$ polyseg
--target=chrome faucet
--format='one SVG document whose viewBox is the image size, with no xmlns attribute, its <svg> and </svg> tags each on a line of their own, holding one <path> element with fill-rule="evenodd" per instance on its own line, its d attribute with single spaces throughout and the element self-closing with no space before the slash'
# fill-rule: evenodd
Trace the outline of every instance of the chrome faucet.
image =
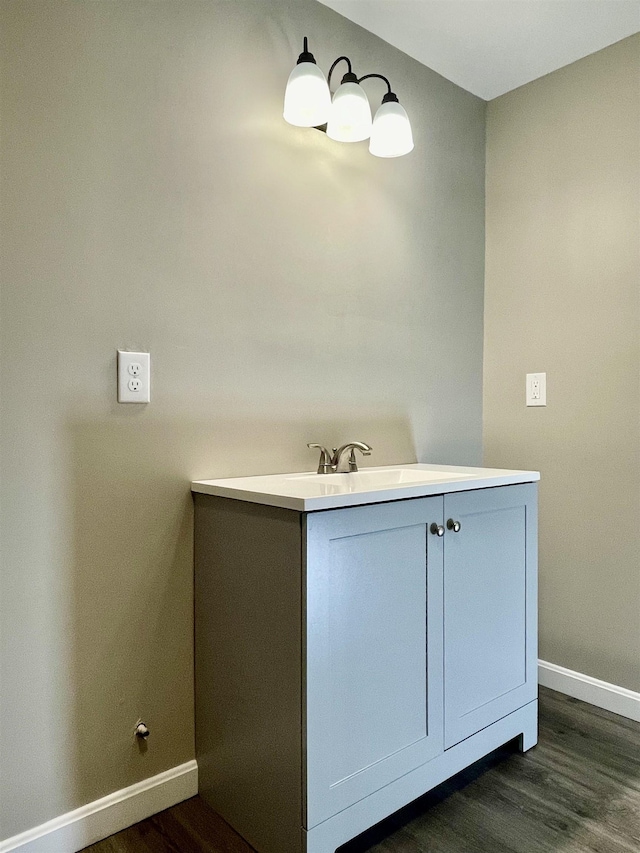
<svg viewBox="0 0 640 853">
<path fill-rule="evenodd" d="M 317 444 L 307 444 L 310 449 L 320 449 L 320 457 L 317 474 L 357 472 L 358 470 L 355 454 L 356 448 L 365 456 L 370 456 L 372 449 L 370 446 L 362 442 L 350 442 L 343 445 L 339 448 L 333 448 L 332 455 L 324 446 Z M 345 461 L 346 451 L 350 451 L 348 461 Z"/>
</svg>

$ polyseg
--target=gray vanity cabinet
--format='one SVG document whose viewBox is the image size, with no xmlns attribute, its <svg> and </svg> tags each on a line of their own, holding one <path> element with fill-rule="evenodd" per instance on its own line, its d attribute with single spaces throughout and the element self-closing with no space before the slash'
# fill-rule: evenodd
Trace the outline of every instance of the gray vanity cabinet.
<svg viewBox="0 0 640 853">
<path fill-rule="evenodd" d="M 433 758 L 443 750 L 442 633 L 442 569 L 443 539 L 429 535 L 429 523 L 442 523 L 443 501 L 441 496 L 307 514 L 306 519 L 306 752 L 307 826 L 312 827 Z"/>
<path fill-rule="evenodd" d="M 200 794 L 260 853 L 333 853 L 338 846 L 511 739 L 519 737 L 521 749 L 529 749 L 537 741 L 536 600 L 536 485 L 527 483 L 310 512 L 205 494 L 195 494 L 196 747 Z"/>
</svg>

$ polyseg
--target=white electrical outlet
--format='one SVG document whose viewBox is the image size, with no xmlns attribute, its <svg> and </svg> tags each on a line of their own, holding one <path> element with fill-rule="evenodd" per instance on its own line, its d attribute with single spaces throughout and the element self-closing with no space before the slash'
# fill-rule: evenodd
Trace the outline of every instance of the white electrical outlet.
<svg viewBox="0 0 640 853">
<path fill-rule="evenodd" d="M 118 350 L 118 403 L 150 403 L 150 353 L 128 352 Z"/>
<path fill-rule="evenodd" d="M 526 406 L 546 406 L 546 373 L 534 373 L 526 375 Z"/>
</svg>

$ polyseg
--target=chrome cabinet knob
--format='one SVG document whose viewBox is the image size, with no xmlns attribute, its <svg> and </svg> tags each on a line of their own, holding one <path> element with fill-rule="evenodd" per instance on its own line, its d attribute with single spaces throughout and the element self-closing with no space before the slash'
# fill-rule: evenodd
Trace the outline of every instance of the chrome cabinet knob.
<svg viewBox="0 0 640 853">
<path fill-rule="evenodd" d="M 444 535 L 445 531 L 444 527 L 434 522 L 430 527 L 430 532 L 434 535 L 438 535 L 436 536 L 441 537 Z"/>
<path fill-rule="evenodd" d="M 447 529 L 452 531 L 456 533 L 460 531 L 461 525 L 459 521 L 454 520 L 451 518 L 447 520 Z"/>
</svg>

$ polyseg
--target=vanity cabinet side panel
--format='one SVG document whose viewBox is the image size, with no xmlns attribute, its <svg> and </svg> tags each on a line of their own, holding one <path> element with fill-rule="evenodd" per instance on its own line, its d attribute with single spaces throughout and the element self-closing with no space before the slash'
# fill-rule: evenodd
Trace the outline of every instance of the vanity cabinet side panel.
<svg viewBox="0 0 640 853">
<path fill-rule="evenodd" d="M 301 666 L 301 515 L 295 511 L 207 495 L 195 494 L 195 620 L 196 752 L 198 762 L 200 795 L 260 853 L 300 853 L 302 843 Z"/>
</svg>

